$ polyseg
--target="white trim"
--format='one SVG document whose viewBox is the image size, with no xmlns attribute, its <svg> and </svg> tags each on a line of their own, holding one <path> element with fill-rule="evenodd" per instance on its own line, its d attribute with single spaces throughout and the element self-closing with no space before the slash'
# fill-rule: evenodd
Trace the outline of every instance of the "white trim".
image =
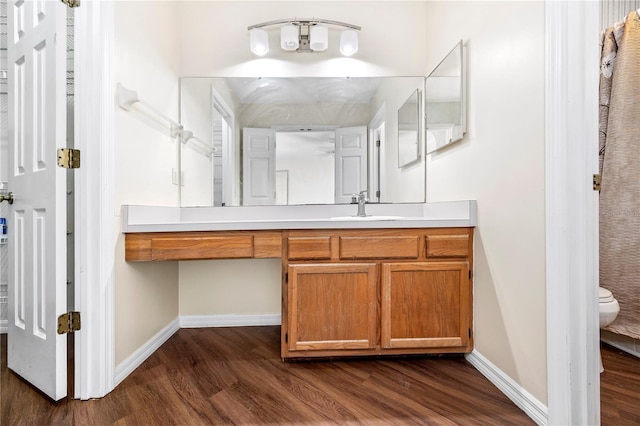
<svg viewBox="0 0 640 426">
<path fill-rule="evenodd" d="M 369 172 L 368 181 L 368 190 L 369 188 L 368 198 L 374 202 L 380 202 L 380 197 L 376 195 L 376 191 L 382 192 L 380 181 L 382 180 L 381 170 L 382 170 L 381 150 L 384 143 L 385 135 L 381 131 L 380 138 L 380 149 L 376 149 L 375 131 L 378 131 L 381 126 L 383 131 L 386 124 L 386 102 L 383 102 L 368 125 L 368 137 L 369 135 L 368 148 L 369 152 L 368 167 Z"/>
<path fill-rule="evenodd" d="M 82 7 L 75 9 L 75 117 L 75 147 L 82 151 L 82 167 L 76 171 L 75 188 L 75 308 L 82 313 L 82 329 L 75 335 L 75 397 L 81 399 L 100 398 L 113 389 L 115 347 L 114 340 L 114 263 L 116 232 L 114 222 L 115 203 L 114 198 L 114 102 L 113 51 L 114 31 L 113 2 L 90 1 L 82 3 Z"/>
<path fill-rule="evenodd" d="M 228 106 L 224 99 L 212 84 L 211 87 L 211 103 L 212 109 L 211 114 L 213 114 L 213 109 L 217 110 L 219 114 L 226 118 L 224 120 L 230 133 L 226 135 L 222 142 L 223 146 L 222 155 L 222 171 L 223 177 L 222 200 L 226 206 L 236 205 L 236 196 L 234 193 L 236 175 L 233 171 L 236 160 L 235 155 L 236 152 L 234 147 L 238 138 L 236 134 L 236 123 L 234 110 Z"/>
<path fill-rule="evenodd" d="M 635 344 L 633 348 L 625 345 L 625 343 L 613 341 L 610 341 L 606 339 L 602 339 L 603 342 L 632 356 L 634 356 L 640 358 L 640 352 L 638 352 L 635 348 Z"/>
<path fill-rule="evenodd" d="M 119 364 L 115 370 L 114 383 L 114 387 L 118 385 L 128 376 L 134 371 L 150 356 L 157 350 L 171 337 L 180 329 L 179 320 L 180 319 L 176 318 L 164 328 L 161 330 L 132 354 Z"/>
<path fill-rule="evenodd" d="M 6 334 L 8 331 L 8 320 L 0 320 L 0 334 Z"/>
<path fill-rule="evenodd" d="M 600 335 L 600 340 L 612 346 L 633 356 L 640 358 L 640 340 L 632 338 L 628 336 L 614 333 L 603 329 Z"/>
<path fill-rule="evenodd" d="M 533 420 L 539 425 L 548 425 L 548 412 L 547 407 L 526 390 L 507 375 L 476 350 L 465 356 L 468 362 L 471 364 L 523 411 Z"/>
<path fill-rule="evenodd" d="M 547 376 L 549 424 L 583 424 L 598 425 L 600 421 L 598 345 L 598 194 L 591 189 L 591 175 L 598 171 L 598 36 L 598 2 L 582 2 L 545 0 L 546 66 L 545 144 L 546 184 L 546 238 Z"/>
<path fill-rule="evenodd" d="M 231 314 L 229 315 L 188 315 L 179 317 L 181 329 L 182 328 L 225 327 L 252 326 L 262 326 L 281 325 L 281 314 Z"/>
</svg>

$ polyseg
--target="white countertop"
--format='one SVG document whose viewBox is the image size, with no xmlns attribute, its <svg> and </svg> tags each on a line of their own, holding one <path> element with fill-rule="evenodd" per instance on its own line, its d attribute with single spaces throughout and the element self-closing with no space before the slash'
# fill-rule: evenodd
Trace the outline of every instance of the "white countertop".
<svg viewBox="0 0 640 426">
<path fill-rule="evenodd" d="M 366 204 L 366 211 L 369 216 L 364 218 L 356 218 L 357 205 L 321 205 L 275 206 L 211 207 L 170 207 L 127 205 L 122 206 L 122 233 L 252 230 L 317 229 L 364 229 L 389 228 L 475 227 L 477 223 L 477 206 L 474 200 L 448 202 L 403 204 Z"/>
</svg>

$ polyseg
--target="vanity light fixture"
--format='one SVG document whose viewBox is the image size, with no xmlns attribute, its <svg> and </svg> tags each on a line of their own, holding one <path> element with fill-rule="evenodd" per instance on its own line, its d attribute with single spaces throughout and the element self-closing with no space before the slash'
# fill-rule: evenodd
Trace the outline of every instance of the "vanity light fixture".
<svg viewBox="0 0 640 426">
<path fill-rule="evenodd" d="M 253 25 L 248 27 L 250 38 L 250 50 L 258 56 L 262 56 L 269 52 L 268 34 L 264 27 L 280 25 L 280 46 L 284 51 L 309 52 L 321 52 L 328 49 L 329 26 L 343 27 L 340 38 L 340 52 L 346 56 L 350 56 L 358 51 L 358 33 L 361 27 L 346 23 L 336 21 L 320 19 L 299 19 L 295 18 L 271 21 Z"/>
</svg>

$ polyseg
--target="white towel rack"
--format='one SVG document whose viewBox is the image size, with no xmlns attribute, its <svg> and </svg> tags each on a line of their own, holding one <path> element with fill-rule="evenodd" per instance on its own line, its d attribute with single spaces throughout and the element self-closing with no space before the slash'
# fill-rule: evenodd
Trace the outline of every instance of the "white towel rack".
<svg viewBox="0 0 640 426">
<path fill-rule="evenodd" d="M 207 157 L 211 157 L 215 151 L 215 148 L 211 147 L 207 143 L 196 137 L 192 131 L 185 130 L 183 126 L 179 123 L 166 116 L 149 104 L 140 100 L 136 91 L 125 88 L 122 84 L 118 83 L 116 89 L 116 96 L 118 105 L 124 110 L 132 113 L 138 118 L 155 129 L 172 138 L 180 138 L 182 144 Z"/>
<path fill-rule="evenodd" d="M 206 142 L 196 137 L 192 131 L 184 130 L 180 133 L 182 133 L 182 144 L 189 147 L 202 154 L 209 157 L 217 150 L 213 147 L 209 146 Z"/>
<path fill-rule="evenodd" d="M 183 130 L 183 126 L 160 112 L 149 104 L 139 99 L 137 92 L 126 88 L 121 84 L 117 82 L 116 95 L 118 105 L 125 111 L 133 112 L 136 116 L 147 124 L 159 131 L 173 138 L 178 137 Z"/>
</svg>

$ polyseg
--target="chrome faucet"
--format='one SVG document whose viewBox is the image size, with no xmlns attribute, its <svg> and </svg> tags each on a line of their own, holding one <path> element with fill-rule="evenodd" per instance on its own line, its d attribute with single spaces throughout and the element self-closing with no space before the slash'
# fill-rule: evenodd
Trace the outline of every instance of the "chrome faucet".
<svg viewBox="0 0 640 426">
<path fill-rule="evenodd" d="M 364 190 L 359 192 L 357 196 L 358 205 L 358 209 L 357 216 L 359 217 L 363 217 L 367 216 L 365 212 L 365 204 L 368 200 L 368 198 L 366 198 L 367 190 Z"/>
</svg>

